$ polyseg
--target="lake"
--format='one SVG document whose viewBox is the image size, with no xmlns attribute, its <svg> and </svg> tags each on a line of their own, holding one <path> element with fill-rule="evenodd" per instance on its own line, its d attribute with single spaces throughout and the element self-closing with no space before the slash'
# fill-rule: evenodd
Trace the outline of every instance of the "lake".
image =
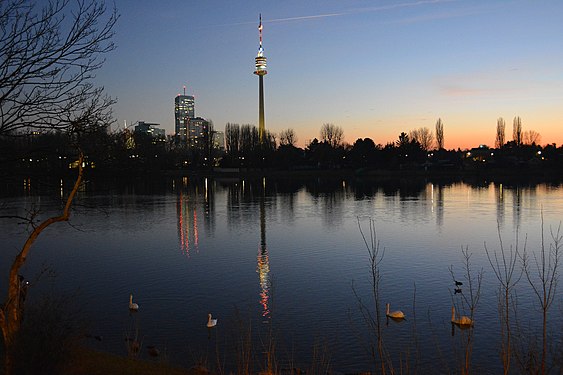
<svg viewBox="0 0 563 375">
<path fill-rule="evenodd" d="M 374 315 L 369 257 L 362 233 L 370 241 L 369 220 L 373 220 L 381 254 L 379 295 L 383 340 L 397 370 L 400 359 L 437 372 L 453 372 L 457 369 L 467 331 L 453 330 L 450 322 L 452 304 L 468 316 L 469 312 L 462 299 L 471 297 L 462 250 L 469 252 L 473 293 L 481 270 L 483 278 L 474 317 L 472 364 L 482 372 L 498 373 L 502 369 L 497 301 L 498 282 L 485 254 L 485 245 L 490 252 L 500 251 L 499 232 L 506 250 L 515 249 L 518 236 L 518 250 L 539 255 L 543 222 L 546 248 L 552 241 L 550 229 L 557 230 L 563 214 L 563 187 L 559 184 L 536 183 L 532 184 L 444 182 L 437 183 L 419 179 L 405 180 L 314 177 L 302 179 L 191 177 L 159 178 L 119 183 L 92 181 L 79 192 L 70 222 L 52 225 L 39 237 L 22 272 L 33 284 L 27 301 L 32 302 L 44 295 L 72 295 L 73 305 L 87 323 L 90 334 L 103 336 L 103 341 L 87 340 L 93 348 L 126 355 L 125 337 L 137 337 L 142 344 L 141 358 L 149 358 L 144 346 L 155 345 L 168 362 L 188 367 L 197 362 L 236 370 L 236 350 L 251 341 L 255 368 L 264 367 L 267 351 L 274 352 L 280 367 L 310 368 L 329 364 L 334 371 L 345 373 L 374 370 L 368 343 L 375 336 L 362 316 L 360 301 Z M 0 205 L 4 214 L 24 215 L 31 210 L 39 210 L 41 219 L 57 213 L 72 181 L 45 184 L 26 178 L 17 189 L 4 192 Z M 8 270 L 13 258 L 25 240 L 28 228 L 14 220 L 0 220 L 1 298 L 5 298 Z M 541 312 L 530 285 L 524 277 L 517 285 L 519 322 L 526 336 L 540 338 Z M 551 311 L 549 330 L 554 344 L 562 345 L 563 285 L 559 286 Z M 385 321 L 385 302 L 407 314 L 406 322 Z M 138 313 L 128 312 L 129 293 L 140 306 Z M 219 320 L 217 326 L 209 331 L 206 326 L 208 312 Z M 464 283 L 455 294 L 454 278 Z M 276 341 L 275 350 L 267 349 L 271 338 Z"/>
</svg>

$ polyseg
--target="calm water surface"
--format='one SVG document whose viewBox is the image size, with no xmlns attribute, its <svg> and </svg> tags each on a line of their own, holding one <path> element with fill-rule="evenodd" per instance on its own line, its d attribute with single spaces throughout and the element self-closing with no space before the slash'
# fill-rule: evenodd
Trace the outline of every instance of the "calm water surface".
<svg viewBox="0 0 563 375">
<path fill-rule="evenodd" d="M 547 237 L 549 228 L 557 228 L 563 215 L 563 188 L 559 185 L 540 184 L 524 186 L 483 183 L 477 186 L 463 183 L 435 184 L 423 181 L 403 183 L 314 178 L 308 181 L 183 178 L 139 182 L 124 186 L 91 183 L 79 194 L 70 224 L 55 224 L 43 233 L 33 249 L 23 273 L 31 280 L 45 268 L 50 269 L 30 292 L 30 300 L 46 293 L 71 293 L 92 334 L 104 336 L 101 342 L 91 341 L 93 347 L 121 354 L 126 352 L 124 336 L 137 334 L 144 345 L 156 345 L 171 363 L 188 366 L 201 359 L 215 367 L 219 350 L 221 361 L 231 367 L 238 337 L 251 332 L 257 366 L 263 363 L 264 344 L 271 334 L 276 340 L 276 353 L 280 362 L 306 368 L 321 351 L 336 371 L 349 372 L 372 369 L 365 340 L 371 336 L 358 307 L 359 298 L 373 310 L 368 255 L 357 223 L 369 237 L 369 218 L 375 222 L 380 249 L 385 252 L 381 265 L 381 311 L 387 302 L 406 313 L 408 321 L 383 326 L 383 334 L 391 355 L 398 361 L 400 353 L 408 348 L 419 356 L 419 366 L 455 370 L 462 332 L 452 334 L 450 320 L 452 302 L 462 309 L 460 293 L 455 295 L 451 272 L 464 283 L 464 294 L 468 295 L 462 248 L 470 250 L 472 276 L 484 269 L 481 297 L 476 310 L 474 365 L 493 373 L 499 371 L 499 331 L 496 296 L 497 282 L 485 256 L 485 244 L 491 250 L 499 250 L 498 229 L 507 248 L 514 245 L 518 231 L 521 249 L 527 235 L 527 251 L 534 252 L 540 247 L 542 214 Z M 16 195 L 5 194 L 0 203 L 3 212 L 24 215 L 26 210 L 39 209 L 43 216 L 57 212 L 66 187 L 39 190 L 37 182 L 27 181 Z M 10 219 L 0 221 L 1 294 L 4 299 L 8 267 L 25 238 L 26 228 Z M 522 281 L 518 287 L 520 315 L 525 326 L 534 330 L 542 317 L 528 285 Z M 563 288 L 559 288 L 552 311 L 554 324 L 549 328 L 561 345 Z M 141 310 L 132 316 L 128 310 L 128 293 L 132 293 Z M 209 311 L 220 321 L 210 332 L 205 325 Z"/>
</svg>

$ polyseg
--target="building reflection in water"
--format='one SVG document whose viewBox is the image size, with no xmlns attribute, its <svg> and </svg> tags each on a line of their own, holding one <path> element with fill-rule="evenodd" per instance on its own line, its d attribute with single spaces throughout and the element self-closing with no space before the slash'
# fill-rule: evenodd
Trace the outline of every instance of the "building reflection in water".
<svg viewBox="0 0 563 375">
<path fill-rule="evenodd" d="M 260 294 L 260 303 L 262 307 L 262 317 L 265 319 L 270 319 L 270 315 L 271 313 L 269 305 L 270 299 L 270 280 L 269 275 L 270 271 L 268 251 L 266 241 L 266 225 L 265 202 L 265 178 L 262 181 L 262 193 L 260 197 L 259 207 L 260 213 L 260 228 L 261 238 L 259 250 L 257 258 L 257 273 L 259 274 Z"/>
<path fill-rule="evenodd" d="M 194 250 L 197 252 L 199 244 L 197 213 L 195 202 L 195 195 L 191 197 L 187 191 L 188 185 L 188 177 L 183 177 L 182 180 L 181 185 L 178 189 L 177 202 L 178 234 L 180 250 L 188 257 L 190 256 L 190 252 Z"/>
</svg>

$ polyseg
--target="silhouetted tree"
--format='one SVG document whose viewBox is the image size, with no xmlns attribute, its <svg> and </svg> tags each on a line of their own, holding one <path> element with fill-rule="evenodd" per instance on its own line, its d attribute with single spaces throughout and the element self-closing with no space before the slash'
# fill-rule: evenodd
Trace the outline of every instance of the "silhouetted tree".
<svg viewBox="0 0 563 375">
<path fill-rule="evenodd" d="M 340 145 L 344 135 L 342 128 L 333 124 L 329 123 L 325 123 L 321 128 L 320 135 L 321 140 L 329 145 L 334 148 Z"/>
<path fill-rule="evenodd" d="M 241 137 L 240 126 L 237 124 L 231 123 L 227 123 L 225 127 L 225 149 L 227 154 L 231 156 L 238 156 L 240 149 L 240 142 Z"/>
<path fill-rule="evenodd" d="M 297 137 L 294 130 L 292 128 L 288 128 L 288 129 L 280 131 L 280 137 L 279 135 L 280 141 L 280 145 L 286 145 L 295 146 L 295 145 L 297 141 Z"/>
<path fill-rule="evenodd" d="M 505 123 L 504 119 L 501 117 L 497 119 L 497 126 L 496 131 L 495 146 L 498 150 L 499 149 L 503 147 L 505 143 Z"/>
<path fill-rule="evenodd" d="M 0 134 L 8 134 L 20 129 L 63 129 L 69 127 L 68 113 L 83 113 L 89 109 L 92 98 L 96 98 L 98 107 L 112 105 L 112 100 L 103 96 L 103 88 L 94 86 L 91 81 L 96 70 L 100 68 L 104 61 L 102 55 L 114 49 L 114 45 L 111 40 L 114 34 L 113 28 L 118 18 L 116 11 L 108 12 L 103 2 L 93 1 L 79 1 L 71 3 L 67 0 L 56 0 L 45 3 L 28 0 L 5 0 L 0 4 L 0 48 L 2 55 L 0 62 Z"/>
<path fill-rule="evenodd" d="M 398 148 L 404 147 L 408 145 L 410 141 L 409 137 L 405 132 L 401 132 L 397 141 L 396 144 Z"/>
<path fill-rule="evenodd" d="M 431 149 L 433 142 L 433 137 L 432 133 L 429 129 L 425 127 L 421 127 L 421 128 L 413 130 L 409 133 L 409 138 L 414 141 L 418 142 L 423 150 L 427 151 Z"/>
<path fill-rule="evenodd" d="M 529 145 L 538 145 L 541 141 L 541 136 L 537 131 L 531 130 L 529 130 L 524 132 L 523 137 L 523 143 Z"/>
<path fill-rule="evenodd" d="M 523 137 L 522 126 L 520 117 L 516 116 L 513 121 L 513 140 L 516 146 L 518 147 L 522 145 L 523 143 Z"/>
<path fill-rule="evenodd" d="M 436 136 L 436 146 L 438 150 L 440 150 L 444 148 L 444 133 L 442 120 L 439 118 L 436 123 L 436 128 L 435 132 Z"/>
<path fill-rule="evenodd" d="M 13 347 L 22 323 L 25 299 L 20 271 L 33 244 L 44 229 L 54 223 L 69 220 L 71 204 L 82 180 L 84 155 L 82 147 L 83 140 L 92 129 L 106 128 L 111 120 L 111 105 L 114 101 L 103 94 L 103 89 L 93 86 L 94 73 L 103 63 L 103 54 L 113 50 L 113 28 L 118 17 L 115 10 L 108 12 L 103 2 L 54 0 L 42 5 L 30 0 L 13 0 L 0 2 L 0 48 L 2 52 L 0 59 L 0 135 L 11 135 L 17 130 L 63 129 L 68 131 L 69 142 L 77 147 L 74 156 L 79 169 L 74 187 L 67 198 L 62 214 L 46 219 L 38 223 L 36 219 L 37 212 L 30 213 L 30 217 L 17 217 L 28 223 L 32 229 L 27 240 L 11 265 L 6 298 L 0 309 L 0 324 L 5 355 L 5 374 L 10 375 L 14 368 Z"/>
<path fill-rule="evenodd" d="M 368 138 L 363 139 L 358 138 L 350 150 L 349 155 L 350 162 L 355 166 L 365 166 L 369 164 L 372 160 L 376 149 L 376 146 L 372 139 Z"/>
</svg>

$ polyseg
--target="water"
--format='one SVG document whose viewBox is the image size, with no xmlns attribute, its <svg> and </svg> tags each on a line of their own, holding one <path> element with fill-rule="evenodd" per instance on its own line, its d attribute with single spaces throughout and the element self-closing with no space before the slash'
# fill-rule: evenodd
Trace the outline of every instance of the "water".
<svg viewBox="0 0 563 375">
<path fill-rule="evenodd" d="M 483 371 L 497 372 L 501 369 L 496 291 L 498 285 L 483 249 L 499 251 L 499 230 L 507 250 L 514 243 L 518 232 L 521 250 L 527 235 L 527 252 L 537 252 L 540 244 L 542 216 L 547 240 L 550 228 L 558 228 L 563 206 L 563 189 L 560 185 L 536 184 L 527 186 L 486 183 L 471 185 L 460 182 L 439 185 L 425 181 L 379 181 L 313 178 L 305 180 L 187 178 L 148 180 L 126 185 L 91 183 L 78 196 L 70 223 L 59 223 L 47 228 L 34 246 L 22 273 L 31 280 L 47 269 L 29 295 L 30 301 L 48 293 L 70 293 L 91 333 L 103 336 L 103 341 L 88 343 L 97 349 L 126 354 L 125 336 L 137 334 L 143 345 L 156 345 L 171 363 L 186 366 L 202 360 L 216 367 L 218 350 L 225 367 L 233 366 L 235 350 L 248 332 L 252 338 L 256 366 L 262 366 L 269 336 L 276 339 L 275 353 L 282 364 L 306 368 L 323 353 L 334 370 L 345 372 L 372 370 L 367 341 L 374 337 L 360 314 L 359 299 L 373 313 L 373 300 L 368 255 L 359 227 L 369 239 L 369 219 L 374 221 L 381 252 L 381 313 L 387 302 L 406 313 L 407 321 L 383 323 L 383 338 L 397 367 L 401 352 L 410 351 L 409 359 L 425 369 L 439 365 L 445 372 L 456 368 L 464 332 L 456 330 L 452 336 L 450 320 L 452 302 L 462 309 L 462 295 L 453 295 L 453 276 L 464 281 L 463 296 L 469 296 L 462 249 L 471 253 L 471 277 L 484 270 L 480 297 L 475 314 L 473 363 Z M 57 213 L 68 187 L 64 184 L 42 189 L 39 182 L 27 180 L 17 194 L 5 194 L 0 203 L 3 213 L 25 215 L 30 209 L 40 210 L 42 218 Z M 26 227 L 13 220 L 0 220 L 2 250 L 0 261 L 2 299 L 10 263 L 26 238 Z M 529 285 L 522 281 L 518 286 L 520 322 L 534 334 L 542 317 Z M 562 290 L 560 286 L 552 309 L 553 325 L 549 328 L 561 344 Z M 205 326 L 209 311 L 219 320 L 218 326 L 210 332 Z M 130 292 L 140 307 L 139 313 L 130 314 L 127 307 Z M 143 349 L 140 357 L 149 357 Z"/>
</svg>

